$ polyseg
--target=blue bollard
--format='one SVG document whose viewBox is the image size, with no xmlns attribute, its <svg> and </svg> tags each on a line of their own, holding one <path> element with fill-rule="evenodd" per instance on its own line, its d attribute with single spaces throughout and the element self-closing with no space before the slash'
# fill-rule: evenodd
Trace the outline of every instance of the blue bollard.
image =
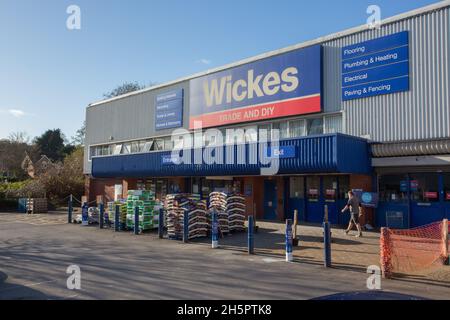
<svg viewBox="0 0 450 320">
<path fill-rule="evenodd" d="M 87 203 L 85 201 L 82 205 L 82 224 L 83 226 L 87 226 L 89 223 L 88 208 L 89 208 Z"/>
<path fill-rule="evenodd" d="M 137 235 L 138 235 L 140 230 L 139 227 L 139 207 L 136 206 L 134 212 L 134 234 Z"/>
<path fill-rule="evenodd" d="M 187 212 L 185 210 L 183 218 L 183 242 L 186 243 L 188 242 L 189 238 L 189 216 Z"/>
<path fill-rule="evenodd" d="M 212 248 L 214 249 L 218 248 L 219 230 L 219 226 L 217 213 L 215 209 L 211 212 L 212 227 L 211 225 L 212 244 Z"/>
<path fill-rule="evenodd" d="M 286 222 L 286 262 L 292 262 L 293 260 L 293 238 L 292 221 L 291 219 L 287 219 Z"/>
<path fill-rule="evenodd" d="M 103 203 L 100 203 L 99 206 L 99 228 L 102 229 L 103 229 L 104 223 L 104 207 Z"/>
<path fill-rule="evenodd" d="M 72 195 L 70 195 L 68 203 L 68 222 L 69 224 L 72 223 L 72 214 L 73 210 Z"/>
<path fill-rule="evenodd" d="M 253 216 L 248 216 L 248 254 L 254 254 L 254 220 Z"/>
<path fill-rule="evenodd" d="M 114 222 L 114 226 L 115 232 L 119 232 L 120 230 L 120 225 L 119 227 L 120 221 L 120 206 L 116 204 L 115 209 Z"/>
<path fill-rule="evenodd" d="M 161 208 L 159 211 L 158 231 L 159 238 L 162 239 L 163 239 L 164 233 L 164 210 Z"/>
<path fill-rule="evenodd" d="M 330 226 L 329 222 L 325 222 L 323 223 L 324 237 L 324 265 L 326 268 L 331 267 L 331 233 Z"/>
</svg>

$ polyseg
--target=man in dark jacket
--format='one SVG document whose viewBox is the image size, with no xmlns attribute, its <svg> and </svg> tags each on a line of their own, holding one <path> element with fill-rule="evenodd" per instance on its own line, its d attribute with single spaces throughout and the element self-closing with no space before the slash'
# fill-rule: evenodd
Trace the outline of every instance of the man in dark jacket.
<svg viewBox="0 0 450 320">
<path fill-rule="evenodd" d="M 355 237 L 362 237 L 362 233 L 361 228 L 359 221 L 359 217 L 361 216 L 360 208 L 361 210 L 361 204 L 359 200 L 354 194 L 351 190 L 348 193 L 349 199 L 346 206 L 342 209 L 342 213 L 349 209 L 350 211 L 350 219 L 348 227 L 345 231 L 347 235 L 352 228 L 354 223 L 357 227 L 358 233 Z"/>
</svg>

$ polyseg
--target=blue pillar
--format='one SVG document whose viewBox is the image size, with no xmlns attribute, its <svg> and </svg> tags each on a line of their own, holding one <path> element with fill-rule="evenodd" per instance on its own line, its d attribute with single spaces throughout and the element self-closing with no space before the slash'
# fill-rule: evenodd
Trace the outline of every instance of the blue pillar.
<svg viewBox="0 0 450 320">
<path fill-rule="evenodd" d="M 252 215 L 248 216 L 248 254 L 254 254 L 254 220 Z"/>
<path fill-rule="evenodd" d="M 120 230 L 120 225 L 119 227 L 120 221 L 120 207 L 119 205 L 115 205 L 115 209 L 114 222 L 114 226 L 115 232 L 121 231 Z"/>
<path fill-rule="evenodd" d="M 140 230 L 139 229 L 139 208 L 140 207 L 136 206 L 134 212 L 134 234 L 137 235 L 138 235 Z"/>
<path fill-rule="evenodd" d="M 286 262 L 292 262 L 293 260 L 293 240 L 292 221 L 291 219 L 287 219 L 286 222 L 286 234 L 285 232 L 286 240 Z"/>
<path fill-rule="evenodd" d="M 212 238 L 212 247 L 213 249 L 218 248 L 218 244 L 219 232 L 218 227 L 219 229 L 217 213 L 215 209 L 213 209 L 211 213 L 212 217 L 212 226 L 211 230 Z"/>
<path fill-rule="evenodd" d="M 189 238 L 189 215 L 187 211 L 184 212 L 183 221 L 183 242 L 186 243 L 188 242 Z"/>
<path fill-rule="evenodd" d="M 82 224 L 83 226 L 87 226 L 89 222 L 88 212 L 88 208 L 89 208 L 87 203 L 85 201 L 82 205 Z"/>
<path fill-rule="evenodd" d="M 72 223 L 72 216 L 73 208 L 72 195 L 69 196 L 68 207 L 68 223 Z"/>
<path fill-rule="evenodd" d="M 324 265 L 326 268 L 331 267 L 331 233 L 330 226 L 329 222 L 324 222 L 323 224 L 324 238 Z"/>
<path fill-rule="evenodd" d="M 104 207 L 103 203 L 100 203 L 99 206 L 99 228 L 102 229 L 103 229 L 104 221 Z"/>
<path fill-rule="evenodd" d="M 159 211 L 158 231 L 159 238 L 162 239 L 163 239 L 164 231 L 164 210 L 161 208 Z"/>
</svg>

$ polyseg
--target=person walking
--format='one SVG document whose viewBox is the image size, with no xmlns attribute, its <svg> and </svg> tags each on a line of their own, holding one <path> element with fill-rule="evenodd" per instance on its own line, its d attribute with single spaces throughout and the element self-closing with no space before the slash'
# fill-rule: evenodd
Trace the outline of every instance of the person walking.
<svg viewBox="0 0 450 320">
<path fill-rule="evenodd" d="M 352 191 L 348 191 L 349 200 L 348 200 L 347 204 L 341 211 L 343 214 L 346 210 L 350 210 L 350 219 L 348 227 L 345 231 L 345 235 L 346 233 L 348 236 L 349 231 L 353 228 L 353 224 L 356 225 L 357 231 L 358 229 L 358 235 L 357 233 L 356 237 L 362 237 L 362 232 L 361 227 L 359 221 L 361 205 L 361 204 L 359 200 L 354 194 Z"/>
</svg>

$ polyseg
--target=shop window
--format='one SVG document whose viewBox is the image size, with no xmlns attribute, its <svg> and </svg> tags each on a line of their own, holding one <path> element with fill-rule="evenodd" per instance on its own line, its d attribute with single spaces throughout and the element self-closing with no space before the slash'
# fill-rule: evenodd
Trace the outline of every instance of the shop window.
<svg viewBox="0 0 450 320">
<path fill-rule="evenodd" d="M 338 179 L 339 184 L 338 193 L 338 199 L 342 200 L 346 199 L 344 200 L 348 199 L 348 191 L 350 191 L 350 177 L 348 176 L 339 176 Z"/>
<path fill-rule="evenodd" d="M 305 198 L 304 197 L 304 177 L 290 177 L 290 198 L 301 199 Z"/>
<path fill-rule="evenodd" d="M 105 145 L 101 147 L 101 154 L 102 156 L 106 156 L 111 154 L 111 146 L 107 145 Z"/>
<path fill-rule="evenodd" d="M 251 143 L 258 142 L 258 127 L 256 126 L 252 126 L 250 127 L 245 127 L 245 136 L 244 138 L 246 143 Z"/>
<path fill-rule="evenodd" d="M 223 137 L 222 138 L 222 133 L 220 130 L 216 129 L 210 129 L 205 132 L 205 146 L 218 146 L 222 145 Z"/>
<path fill-rule="evenodd" d="M 258 126 L 258 139 L 260 140 L 264 137 L 265 137 L 269 140 L 271 136 L 271 132 L 272 128 L 271 124 L 264 124 Z"/>
<path fill-rule="evenodd" d="M 124 145 L 123 143 L 122 152 L 120 153 L 125 154 L 129 154 L 131 150 L 131 144 L 129 143 L 125 143 Z"/>
<path fill-rule="evenodd" d="M 439 190 L 438 175 L 433 173 L 425 173 L 423 174 L 410 174 L 410 184 L 411 200 L 418 202 L 439 202 Z"/>
<path fill-rule="evenodd" d="M 142 152 L 148 152 L 152 150 L 153 141 L 151 139 L 150 141 L 146 141 L 143 147 Z"/>
<path fill-rule="evenodd" d="M 155 139 L 153 144 L 153 148 L 152 151 L 160 151 L 164 149 L 164 140 L 162 139 Z"/>
<path fill-rule="evenodd" d="M 122 146 L 122 144 L 116 144 L 115 146 L 114 144 L 113 151 L 113 155 L 117 155 L 121 154 Z"/>
<path fill-rule="evenodd" d="M 289 138 L 288 123 L 286 120 L 285 122 L 283 122 L 273 123 L 273 125 L 272 127 L 274 130 L 277 129 L 279 130 L 279 137 L 280 139 L 284 139 Z M 273 134 L 272 137 L 273 139 Z"/>
<path fill-rule="evenodd" d="M 308 201 L 318 201 L 320 196 L 320 177 L 318 176 L 314 176 L 310 177 L 306 177 L 307 188 L 307 195 Z"/>
<path fill-rule="evenodd" d="M 337 177 L 330 176 L 326 176 L 323 178 L 323 182 L 325 201 L 328 202 L 334 202 L 337 200 L 338 194 L 338 184 Z"/>
<path fill-rule="evenodd" d="M 379 197 L 380 201 L 391 202 L 400 202 L 408 200 L 408 179 L 406 175 L 384 175 L 379 177 Z"/>
<path fill-rule="evenodd" d="M 164 140 L 164 150 L 168 150 L 169 151 L 173 149 L 174 144 L 171 138 L 172 137 L 165 137 Z"/>
<path fill-rule="evenodd" d="M 324 129 L 323 118 L 316 118 L 312 119 L 308 119 L 307 122 L 308 131 L 308 135 L 317 135 L 322 134 L 324 133 Z"/>
<path fill-rule="evenodd" d="M 139 151 L 137 152 L 144 152 L 144 149 L 145 145 L 147 142 L 146 140 L 142 140 L 140 141 L 139 142 Z"/>
<path fill-rule="evenodd" d="M 446 173 L 443 175 L 444 181 L 444 200 L 448 202 L 450 202 L 450 173 Z"/>
<path fill-rule="evenodd" d="M 245 142 L 245 128 L 234 128 L 232 129 L 227 129 L 226 132 L 226 144 L 230 145 L 237 144 L 241 144 Z"/>
<path fill-rule="evenodd" d="M 139 148 L 139 142 L 131 142 L 131 153 L 138 153 L 140 151 Z"/>
<path fill-rule="evenodd" d="M 93 158 L 91 157 L 95 157 L 97 155 L 96 152 L 97 151 L 96 147 L 90 147 L 89 151 L 90 149 L 89 156 L 89 160 Z"/>
<path fill-rule="evenodd" d="M 290 121 L 289 124 L 289 132 L 290 138 L 296 138 L 301 137 L 306 135 L 306 131 L 305 120 L 297 120 L 293 121 Z"/>
</svg>

